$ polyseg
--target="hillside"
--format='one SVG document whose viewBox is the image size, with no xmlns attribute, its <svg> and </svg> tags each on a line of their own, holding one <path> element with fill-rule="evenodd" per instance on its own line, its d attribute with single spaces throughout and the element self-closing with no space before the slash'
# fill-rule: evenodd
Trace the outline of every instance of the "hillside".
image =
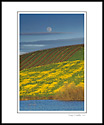
<svg viewBox="0 0 104 125">
<path fill-rule="evenodd" d="M 20 74 L 20 98 L 21 100 L 42 99 L 49 99 L 68 100 L 84 100 L 84 46 L 82 45 L 74 45 L 72 46 L 60 47 L 46 50 L 38 51 L 26 54 L 20 56 L 20 65 L 21 69 Z"/>
<path fill-rule="evenodd" d="M 83 44 L 79 45 L 75 45 L 69 46 L 60 47 L 49 49 L 37 51 L 22 55 L 20 55 L 20 70 L 26 69 L 29 68 L 36 66 L 39 66 L 53 63 L 62 62 L 68 60 L 69 60 L 70 57 L 74 55 L 74 53 L 78 52 L 77 51 L 82 49 L 83 48 Z"/>
</svg>

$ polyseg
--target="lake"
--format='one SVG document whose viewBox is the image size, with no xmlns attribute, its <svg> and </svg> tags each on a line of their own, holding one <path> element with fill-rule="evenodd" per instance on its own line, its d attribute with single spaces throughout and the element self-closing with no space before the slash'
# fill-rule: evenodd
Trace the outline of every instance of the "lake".
<svg viewBox="0 0 104 125">
<path fill-rule="evenodd" d="M 84 101 L 65 101 L 51 100 L 26 100 L 24 101 L 20 101 L 20 111 L 84 111 Z"/>
</svg>

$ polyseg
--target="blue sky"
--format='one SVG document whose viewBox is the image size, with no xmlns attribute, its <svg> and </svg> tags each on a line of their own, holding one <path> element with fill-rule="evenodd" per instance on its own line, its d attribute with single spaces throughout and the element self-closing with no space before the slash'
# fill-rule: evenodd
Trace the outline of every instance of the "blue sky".
<svg viewBox="0 0 104 125">
<path fill-rule="evenodd" d="M 24 33 L 41 32 L 47 32 L 47 27 L 51 27 L 52 28 L 52 32 L 72 32 L 77 34 L 78 32 L 82 38 L 83 37 L 84 27 L 84 15 L 82 14 L 21 14 L 20 17 L 20 33 Z"/>
<path fill-rule="evenodd" d="M 62 44 L 63 47 L 64 43 L 66 44 L 64 45 L 70 45 L 74 44 L 78 41 L 78 45 L 79 43 L 81 41 L 81 44 L 83 40 L 80 39 L 83 39 L 84 37 L 84 14 L 20 14 L 20 43 L 25 42 L 23 43 L 27 42 L 26 45 L 23 45 L 21 43 L 21 49 L 23 52 L 28 50 L 29 53 L 30 42 L 31 42 L 33 46 L 34 43 L 34 50 L 42 49 L 41 45 L 41 43 L 44 44 L 44 48 L 43 48 L 44 50 L 46 46 L 48 48 L 53 47 L 55 47 L 56 46 L 51 44 L 54 43 L 53 44 L 57 43 L 57 47 L 59 45 L 60 47 L 60 43 L 56 41 L 59 40 L 61 40 L 61 43 L 64 40 L 66 40 L 67 42 L 64 41 Z M 50 32 L 46 30 L 49 26 L 51 29 L 51 31 Z M 46 40 L 50 40 L 49 42 L 49 43 L 46 44 Z M 73 42 L 72 44 L 71 39 L 73 39 L 75 39 L 75 42 L 72 40 Z M 51 39 L 52 40 L 54 40 L 52 43 Z M 40 44 L 39 46 L 38 48 L 38 44 Z M 29 46 L 27 45 L 28 42 Z M 68 41 L 69 39 L 69 44 Z M 42 42 L 40 42 L 41 40 Z M 36 43 L 36 47 L 35 45 Z M 27 46 L 25 47 L 23 46 Z M 28 49 L 27 47 L 28 46 Z M 30 49 L 31 51 L 31 48 Z"/>
</svg>

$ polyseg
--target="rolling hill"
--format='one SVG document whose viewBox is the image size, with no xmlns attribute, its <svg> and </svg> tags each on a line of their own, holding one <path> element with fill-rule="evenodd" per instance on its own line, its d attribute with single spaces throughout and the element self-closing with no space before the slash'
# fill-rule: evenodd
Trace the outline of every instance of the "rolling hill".
<svg viewBox="0 0 104 125">
<path fill-rule="evenodd" d="M 20 85 L 19 83 L 20 89 L 20 99 L 22 100 L 41 99 L 49 99 L 68 100 L 84 100 L 84 46 L 82 43 L 81 45 L 77 45 L 67 46 L 55 48 L 44 50 L 33 52 L 26 54 L 20 56 Z"/>
<path fill-rule="evenodd" d="M 83 48 L 83 44 L 79 45 L 75 45 L 69 46 L 60 47 L 49 49 L 37 51 L 22 55 L 20 55 L 20 70 L 26 69 L 29 68 L 36 66 L 44 65 L 54 63 L 65 61 L 69 59 L 70 57 L 74 55 L 74 53 L 75 53 L 82 48 Z"/>
</svg>

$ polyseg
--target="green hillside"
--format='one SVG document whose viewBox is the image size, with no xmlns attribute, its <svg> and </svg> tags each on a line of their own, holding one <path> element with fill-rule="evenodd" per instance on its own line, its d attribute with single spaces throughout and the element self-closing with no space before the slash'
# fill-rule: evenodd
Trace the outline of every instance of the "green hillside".
<svg viewBox="0 0 104 125">
<path fill-rule="evenodd" d="M 72 45 L 74 46 L 69 46 L 61 47 L 50 49 L 39 51 L 34 52 L 26 54 L 20 56 L 20 85 L 20 98 L 21 100 L 40 99 L 49 99 L 68 100 L 84 100 L 84 46 L 82 45 Z"/>
<path fill-rule="evenodd" d="M 33 52 L 26 54 L 20 56 L 20 70 L 26 69 L 29 68 L 36 66 L 44 65 L 53 63 L 62 62 L 68 60 L 69 60 L 69 58 L 73 56 L 75 52 L 76 53 L 79 49 L 80 51 L 83 47 L 83 45 L 74 45 L 70 46 L 60 47 L 50 49 L 44 50 Z M 81 56 L 83 59 L 83 54 Z M 78 56 L 80 56 L 79 54 Z"/>
</svg>

